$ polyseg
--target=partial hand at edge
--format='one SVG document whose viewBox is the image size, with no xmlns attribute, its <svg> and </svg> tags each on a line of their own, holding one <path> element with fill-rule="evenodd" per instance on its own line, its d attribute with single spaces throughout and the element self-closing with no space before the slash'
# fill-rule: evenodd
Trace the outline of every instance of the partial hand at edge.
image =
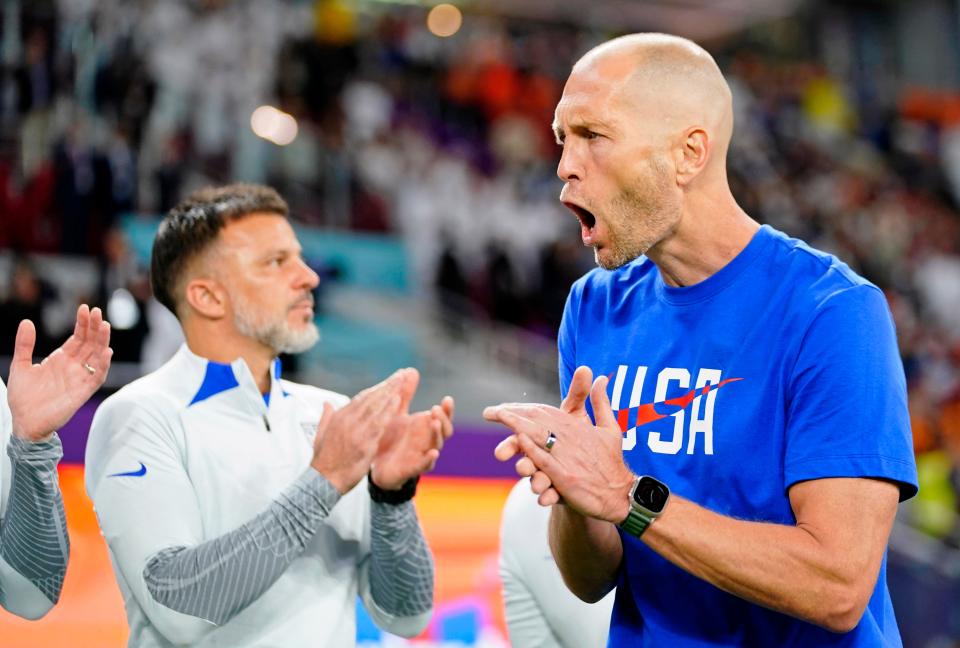
<svg viewBox="0 0 960 648">
<path fill-rule="evenodd" d="M 68 421 L 105 381 L 113 352 L 109 346 L 110 324 L 104 320 L 100 308 L 89 309 L 84 303 L 78 309 L 74 332 L 62 345 L 38 364 L 34 364 L 32 358 L 36 337 L 36 328 L 30 320 L 21 321 L 17 333 L 7 386 L 9 405 L 13 421 L 13 435 L 30 442 L 43 441 Z"/>
</svg>

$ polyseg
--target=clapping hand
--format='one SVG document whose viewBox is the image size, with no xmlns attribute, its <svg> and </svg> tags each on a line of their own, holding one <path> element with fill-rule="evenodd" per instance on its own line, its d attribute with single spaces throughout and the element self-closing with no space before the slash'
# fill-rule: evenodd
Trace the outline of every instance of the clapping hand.
<svg viewBox="0 0 960 648">
<path fill-rule="evenodd" d="M 110 324 L 105 321 L 99 308 L 90 309 L 84 304 L 78 308 L 74 332 L 62 346 L 54 351 L 39 364 L 34 364 L 32 358 L 36 337 L 36 328 L 31 320 L 23 320 L 18 328 L 8 382 L 8 401 L 13 421 L 13 434 L 23 440 L 34 442 L 46 440 L 76 412 L 105 381 L 113 351 L 109 346 Z"/>
<path fill-rule="evenodd" d="M 531 487 L 539 496 L 538 502 L 545 507 L 555 504 L 562 498 L 564 503 L 586 516 L 618 522 L 627 515 L 627 494 L 634 478 L 622 458 L 622 434 L 606 393 L 607 379 L 604 375 L 591 383 L 592 373 L 588 367 L 580 367 L 574 374 L 568 394 L 560 408 L 540 404 L 514 403 L 489 407 L 484 410 L 485 419 L 503 424 L 514 432 L 496 447 L 495 456 L 504 462 L 519 454 L 524 455 L 515 462 L 519 475 L 531 477 Z M 586 400 L 589 396 L 596 418 L 595 426 L 586 414 Z"/>
<path fill-rule="evenodd" d="M 384 381 L 362 391 L 336 412 L 330 403 L 324 403 L 323 411 L 316 434 L 312 467 L 320 473 L 342 494 L 351 490 L 368 472 L 381 440 L 388 427 L 398 414 L 402 388 L 405 383 L 405 370 L 399 370 Z"/>
<path fill-rule="evenodd" d="M 444 397 L 439 405 L 435 405 L 429 410 L 412 413 L 408 411 L 419 382 L 419 373 L 414 369 L 407 369 L 400 389 L 401 401 L 398 413 L 391 422 L 381 440 L 372 468 L 371 478 L 376 485 L 384 490 L 399 490 L 406 481 L 432 469 L 445 442 L 453 434 L 454 399 L 449 396 Z"/>
</svg>

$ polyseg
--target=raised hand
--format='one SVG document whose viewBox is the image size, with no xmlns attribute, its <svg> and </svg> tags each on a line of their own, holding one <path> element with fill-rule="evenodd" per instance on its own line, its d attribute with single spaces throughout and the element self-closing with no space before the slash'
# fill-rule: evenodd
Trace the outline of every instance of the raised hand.
<svg viewBox="0 0 960 648">
<path fill-rule="evenodd" d="M 351 490 L 368 472 L 383 435 L 389 424 L 398 415 L 405 370 L 399 370 L 384 381 L 360 392 L 345 406 L 335 411 L 329 403 L 324 403 L 324 410 L 318 426 L 314 447 L 313 468 L 319 472 L 342 494 Z"/>
<path fill-rule="evenodd" d="M 90 309 L 84 304 L 78 308 L 74 332 L 62 346 L 54 351 L 39 364 L 34 364 L 32 358 L 36 337 L 36 328 L 31 320 L 23 320 L 18 327 L 7 387 L 9 404 L 13 422 L 13 434 L 22 439 L 33 442 L 45 440 L 70 419 L 73 415 L 103 383 L 109 369 L 113 350 L 109 347 L 110 325 L 105 321 L 99 308 Z"/>
<path fill-rule="evenodd" d="M 371 478 L 376 485 L 384 490 L 398 490 L 408 480 L 432 469 L 436 462 L 443 444 L 453 434 L 454 399 L 449 396 L 444 397 L 439 405 L 435 405 L 429 410 L 413 413 L 407 412 L 419 382 L 419 373 L 410 368 L 404 378 L 405 382 L 401 388 L 401 402 L 397 416 L 393 419 L 383 437 L 373 462 Z"/>
<path fill-rule="evenodd" d="M 530 474 L 532 489 L 540 495 L 539 502 L 545 506 L 555 504 L 561 496 L 565 504 L 583 515 L 618 523 L 628 514 L 628 493 L 634 477 L 622 459 L 622 434 L 606 394 L 607 378 L 601 377 L 594 381 L 589 393 L 597 424 L 593 425 L 578 412 L 583 406 L 579 382 L 590 375 L 578 371 L 578 391 L 570 390 L 563 409 L 540 404 L 506 404 L 485 408 L 483 417 L 509 427 L 515 433 L 496 448 L 495 455 L 503 462 L 521 452 L 526 456 L 517 462 L 517 472 Z M 557 441 L 549 452 L 546 448 L 546 440 L 552 431 Z"/>
</svg>

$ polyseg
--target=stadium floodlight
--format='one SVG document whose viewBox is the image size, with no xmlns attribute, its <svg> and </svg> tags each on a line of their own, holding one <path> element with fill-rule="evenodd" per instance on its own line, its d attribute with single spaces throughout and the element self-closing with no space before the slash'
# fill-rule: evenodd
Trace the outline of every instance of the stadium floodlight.
<svg viewBox="0 0 960 648">
<path fill-rule="evenodd" d="M 269 105 L 263 105 L 253 111 L 250 122 L 253 132 L 258 136 L 280 146 L 285 146 L 289 144 L 296 138 L 298 131 L 298 124 L 293 116 Z"/>
<path fill-rule="evenodd" d="M 455 5 L 444 3 L 435 6 L 430 10 L 427 16 L 427 26 L 430 32 L 439 37 L 450 37 L 458 32 L 462 24 L 462 13 Z"/>
</svg>

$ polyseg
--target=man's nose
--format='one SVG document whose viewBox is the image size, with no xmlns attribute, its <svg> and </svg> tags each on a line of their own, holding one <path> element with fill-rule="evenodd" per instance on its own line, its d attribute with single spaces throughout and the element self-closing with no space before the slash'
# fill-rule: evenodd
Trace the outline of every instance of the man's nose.
<svg viewBox="0 0 960 648">
<path fill-rule="evenodd" d="M 557 169 L 557 174 L 559 178 L 565 182 L 569 182 L 573 180 L 583 180 L 583 174 L 582 166 L 575 151 L 575 145 L 571 142 L 564 145 L 559 163 Z"/>
<path fill-rule="evenodd" d="M 304 260 L 300 258 L 299 263 L 301 267 L 301 271 L 298 277 L 298 285 L 306 287 L 312 290 L 318 286 L 320 282 L 319 276 Z"/>
</svg>

